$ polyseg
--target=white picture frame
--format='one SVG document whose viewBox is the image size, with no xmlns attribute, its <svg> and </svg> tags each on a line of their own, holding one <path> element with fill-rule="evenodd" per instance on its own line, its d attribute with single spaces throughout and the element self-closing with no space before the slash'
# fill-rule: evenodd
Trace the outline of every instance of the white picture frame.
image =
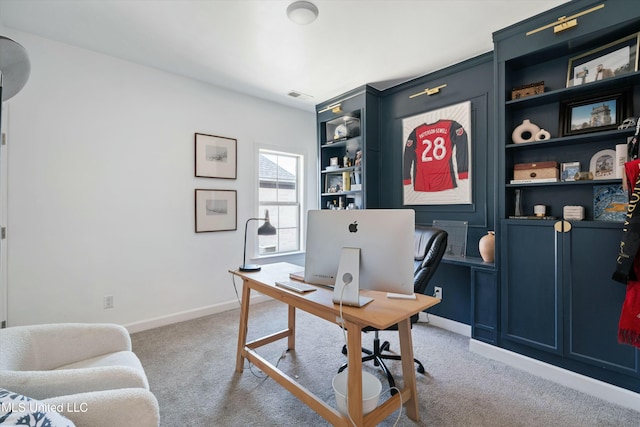
<svg viewBox="0 0 640 427">
<path fill-rule="evenodd" d="M 616 154 L 615 150 L 609 149 L 599 151 L 593 155 L 590 161 L 590 166 L 589 170 L 593 175 L 593 180 L 600 180 L 615 179 L 616 175 Z"/>
<path fill-rule="evenodd" d="M 472 155 L 471 100 L 459 103 L 403 119 L 402 124 L 403 163 L 402 167 L 403 181 L 403 205 L 437 205 L 472 204 Z M 443 124 L 442 128 L 435 128 L 439 124 Z M 435 170 L 444 172 L 431 173 Z M 429 131 L 433 134 L 426 135 Z"/>
</svg>

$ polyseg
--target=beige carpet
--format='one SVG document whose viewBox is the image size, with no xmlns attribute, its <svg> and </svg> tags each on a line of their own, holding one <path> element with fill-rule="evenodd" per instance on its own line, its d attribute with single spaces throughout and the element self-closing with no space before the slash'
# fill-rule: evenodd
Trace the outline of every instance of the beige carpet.
<svg viewBox="0 0 640 427">
<path fill-rule="evenodd" d="M 140 358 L 148 376 L 151 389 L 159 399 L 162 427 L 257 426 L 308 426 L 329 425 L 326 421 L 254 367 L 247 366 L 242 375 L 235 372 L 239 309 L 138 333 L 132 335 L 134 351 Z M 540 426 L 584 427 L 591 426 L 640 427 L 640 412 L 630 410 L 553 383 L 470 352 L 468 338 L 422 323 L 413 326 L 414 355 L 424 363 L 427 375 L 417 374 L 421 421 L 418 425 L 403 414 L 397 426 L 485 426 L 489 427 Z M 296 351 L 279 360 L 286 348 L 284 340 L 259 349 L 259 353 L 329 403 L 335 405 L 331 380 L 346 358 L 340 352 L 343 341 L 342 330 L 308 314 L 298 312 L 297 319 Z M 250 340 L 286 327 L 286 307 L 275 302 L 252 305 L 249 332 Z M 384 332 L 380 338 L 391 341 L 393 349 L 398 349 L 396 332 Z M 384 376 L 370 364 L 364 368 L 380 377 L 384 391 L 388 389 Z M 399 362 L 390 362 L 388 366 L 396 375 L 396 381 L 401 383 Z M 396 420 L 397 412 L 380 425 L 392 426 Z M 365 333 L 362 343 L 369 345 L 374 335 Z"/>
</svg>

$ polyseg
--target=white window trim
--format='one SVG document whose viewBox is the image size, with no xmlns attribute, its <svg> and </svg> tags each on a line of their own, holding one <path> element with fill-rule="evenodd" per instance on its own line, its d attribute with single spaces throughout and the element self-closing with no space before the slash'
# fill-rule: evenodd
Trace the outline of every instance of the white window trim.
<svg viewBox="0 0 640 427">
<path fill-rule="evenodd" d="M 306 243 L 305 239 L 306 221 L 306 203 L 308 188 L 306 187 L 305 172 L 308 168 L 306 163 L 308 160 L 308 153 L 301 150 L 295 150 L 284 147 L 279 147 L 260 144 L 256 145 L 255 158 L 255 168 L 256 174 L 254 175 L 255 191 L 254 199 L 255 206 L 254 210 L 256 217 L 261 218 L 264 216 L 264 211 L 259 202 L 259 180 L 260 182 L 259 169 L 260 155 L 262 151 L 279 154 L 299 157 L 298 166 L 298 181 L 297 185 L 300 210 L 299 227 L 299 249 L 293 251 L 270 254 L 259 254 L 257 234 L 252 235 L 249 252 L 253 255 L 249 258 L 256 260 L 263 259 L 268 259 L 274 262 L 279 258 L 295 255 L 304 254 Z M 256 227 L 262 225 L 260 222 Z"/>
</svg>

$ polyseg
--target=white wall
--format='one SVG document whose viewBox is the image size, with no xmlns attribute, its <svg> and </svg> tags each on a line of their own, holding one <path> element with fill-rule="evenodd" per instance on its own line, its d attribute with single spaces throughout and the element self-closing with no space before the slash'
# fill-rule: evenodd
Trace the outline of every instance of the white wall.
<svg viewBox="0 0 640 427">
<path fill-rule="evenodd" d="M 241 264 L 245 218 L 256 215 L 256 146 L 298 151 L 306 156 L 307 208 L 314 207 L 317 199 L 315 115 L 100 54 L 5 28 L 4 33 L 26 47 L 32 63 L 32 72 L 25 89 L 9 101 L 8 202 L 8 325 L 71 321 L 112 322 L 129 325 L 183 313 L 222 310 L 238 304 L 228 270 Z M 238 180 L 194 178 L 194 132 L 238 138 Z M 194 188 L 238 190 L 238 231 L 194 234 Z M 103 295 L 114 295 L 115 309 L 103 310 Z"/>
</svg>

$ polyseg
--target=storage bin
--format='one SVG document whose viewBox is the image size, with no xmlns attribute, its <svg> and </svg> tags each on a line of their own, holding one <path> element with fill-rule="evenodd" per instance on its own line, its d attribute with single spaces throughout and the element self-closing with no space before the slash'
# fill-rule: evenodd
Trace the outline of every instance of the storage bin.
<svg viewBox="0 0 640 427">
<path fill-rule="evenodd" d="M 514 164 L 514 180 L 525 180 L 548 179 L 559 179 L 559 166 L 558 162 L 552 161 L 546 161 L 542 162 L 526 163 Z"/>
</svg>

